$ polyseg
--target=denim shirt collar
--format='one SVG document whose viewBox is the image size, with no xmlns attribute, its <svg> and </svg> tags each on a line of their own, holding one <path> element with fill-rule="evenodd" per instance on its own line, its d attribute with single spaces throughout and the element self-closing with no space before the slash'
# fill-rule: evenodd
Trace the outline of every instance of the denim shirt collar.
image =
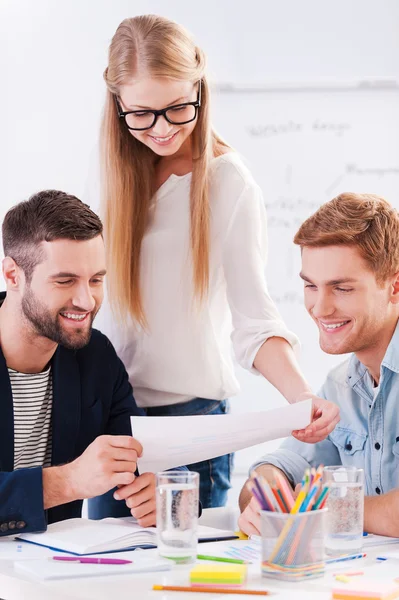
<svg viewBox="0 0 399 600">
<path fill-rule="evenodd" d="M 399 319 L 396 326 L 396 327 L 383 359 L 381 366 L 386 368 L 396 373 L 399 373 Z M 361 363 L 354 353 L 352 354 L 349 361 L 347 375 L 347 382 L 349 386 L 354 387 L 364 376 L 367 370 L 366 366 Z"/>
</svg>

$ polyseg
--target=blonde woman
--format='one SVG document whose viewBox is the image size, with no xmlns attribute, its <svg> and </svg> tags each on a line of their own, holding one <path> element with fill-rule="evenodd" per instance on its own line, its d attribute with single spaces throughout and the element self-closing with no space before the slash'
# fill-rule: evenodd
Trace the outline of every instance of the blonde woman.
<svg viewBox="0 0 399 600">
<path fill-rule="evenodd" d="M 232 360 L 230 335 L 238 362 L 254 373 L 264 375 L 292 404 L 310 389 L 295 360 L 293 349 L 297 339 L 286 328 L 268 294 L 264 276 L 267 240 L 265 208 L 260 190 L 236 153 L 219 137 L 211 126 L 209 109 L 210 95 L 205 69 L 205 55 L 183 27 L 163 17 L 146 15 L 124 20 L 117 29 L 109 48 L 109 62 L 104 74 L 107 94 L 101 134 L 102 150 L 101 189 L 108 259 L 108 297 L 113 311 L 103 314 L 102 327 L 110 337 L 128 371 L 137 403 L 151 415 L 223 414 L 228 411 L 228 398 L 238 391 Z M 200 497 L 204 508 L 225 504 L 230 477 L 230 457 L 225 456 L 189 467 L 200 472 Z M 339 419 L 337 406 L 314 396 L 314 419 L 305 431 L 295 432 L 301 441 L 316 442 L 327 436 Z"/>
</svg>

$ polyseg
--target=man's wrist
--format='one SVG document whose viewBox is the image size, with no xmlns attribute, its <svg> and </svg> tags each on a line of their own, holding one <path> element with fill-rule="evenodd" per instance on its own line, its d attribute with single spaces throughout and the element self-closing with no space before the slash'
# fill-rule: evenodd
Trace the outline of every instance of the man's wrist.
<svg viewBox="0 0 399 600">
<path fill-rule="evenodd" d="M 398 537 L 399 535 L 399 522 L 397 506 L 398 504 L 398 490 L 394 489 L 380 496 L 366 496 L 364 500 L 364 530 L 370 533 Z"/>
<path fill-rule="evenodd" d="M 79 494 L 74 484 L 71 467 L 73 463 L 51 467 L 43 469 L 43 494 L 44 508 L 47 509 L 79 499 Z"/>
</svg>

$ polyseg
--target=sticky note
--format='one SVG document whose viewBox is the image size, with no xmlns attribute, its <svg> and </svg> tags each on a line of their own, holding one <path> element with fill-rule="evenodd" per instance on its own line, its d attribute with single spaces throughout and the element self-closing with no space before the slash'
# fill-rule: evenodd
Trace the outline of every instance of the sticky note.
<svg viewBox="0 0 399 600">
<path fill-rule="evenodd" d="M 351 581 L 349 576 L 343 575 L 336 575 L 335 578 L 338 581 L 345 583 L 347 583 Z"/>
<path fill-rule="evenodd" d="M 366 579 L 362 578 L 350 582 L 341 587 L 335 587 L 332 591 L 332 596 L 333 600 L 394 600 L 399 598 L 399 588 L 398 584 L 376 580 Z"/>
<path fill-rule="evenodd" d="M 190 581 L 191 585 L 211 586 L 215 586 L 219 585 L 236 587 L 241 585 L 246 581 L 247 573 L 247 565 L 217 565 L 199 564 L 190 571 Z"/>
</svg>

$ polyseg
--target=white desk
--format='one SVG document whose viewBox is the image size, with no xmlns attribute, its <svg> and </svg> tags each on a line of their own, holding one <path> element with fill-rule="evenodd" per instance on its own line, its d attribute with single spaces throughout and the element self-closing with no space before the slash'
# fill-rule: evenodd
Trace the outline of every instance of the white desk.
<svg viewBox="0 0 399 600">
<path fill-rule="evenodd" d="M 176 567 L 170 572 L 145 573 L 120 576 L 107 576 L 96 578 L 67 579 L 53 582 L 37 582 L 23 577 L 14 571 L 12 561 L 0 560 L 0 599 L 5 600 L 128 600 L 207 600 L 240 598 L 244 600 L 253 596 L 243 596 L 216 594 L 198 594 L 175 592 L 152 591 L 152 584 L 175 585 L 188 585 L 190 567 Z M 255 566 L 251 564 L 249 582 L 254 589 L 266 589 L 276 593 L 273 597 L 279 600 L 330 600 L 332 594 L 323 584 L 323 579 L 315 580 L 311 583 L 285 583 L 263 578 Z M 375 562 L 375 557 L 385 551 L 399 551 L 399 544 L 370 548 L 366 559 L 347 562 L 348 570 L 358 569 Z M 218 543 L 204 543 L 199 546 L 201 553 L 216 553 Z M 247 544 L 243 541 L 228 542 L 235 545 Z M 145 553 L 156 553 L 156 550 L 146 550 Z"/>
</svg>

